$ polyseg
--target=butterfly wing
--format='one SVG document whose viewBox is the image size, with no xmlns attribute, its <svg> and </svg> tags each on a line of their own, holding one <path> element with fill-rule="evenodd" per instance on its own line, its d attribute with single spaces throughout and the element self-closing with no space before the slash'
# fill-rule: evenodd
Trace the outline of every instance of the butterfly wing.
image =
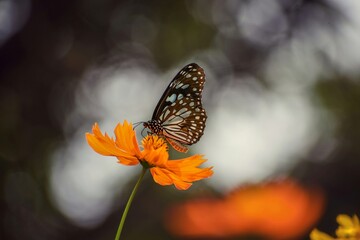
<svg viewBox="0 0 360 240">
<path fill-rule="evenodd" d="M 195 63 L 192 63 L 187 65 L 174 77 L 160 99 L 153 113 L 152 120 L 155 120 L 159 122 L 163 129 L 163 135 L 167 138 L 170 143 L 173 142 L 177 145 L 182 144 L 191 145 L 197 142 L 203 134 L 207 117 L 201 101 L 203 87 L 205 82 L 205 74 L 203 69 Z"/>
</svg>

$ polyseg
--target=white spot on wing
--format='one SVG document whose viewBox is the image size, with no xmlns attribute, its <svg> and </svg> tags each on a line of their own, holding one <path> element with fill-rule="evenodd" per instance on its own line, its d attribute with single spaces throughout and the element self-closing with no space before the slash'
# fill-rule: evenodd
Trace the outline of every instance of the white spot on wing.
<svg viewBox="0 0 360 240">
<path fill-rule="evenodd" d="M 184 85 L 180 88 L 185 89 L 189 87 L 189 84 L 186 84 Z"/>
<path fill-rule="evenodd" d="M 173 94 L 172 95 L 167 97 L 166 100 L 166 102 L 170 102 L 173 103 L 176 99 L 176 94 L 175 93 Z"/>
</svg>

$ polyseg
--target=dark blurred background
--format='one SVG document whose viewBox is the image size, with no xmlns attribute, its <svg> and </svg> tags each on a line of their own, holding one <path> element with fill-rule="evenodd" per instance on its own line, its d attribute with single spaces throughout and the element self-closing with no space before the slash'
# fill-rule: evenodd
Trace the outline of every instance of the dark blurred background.
<svg viewBox="0 0 360 240">
<path fill-rule="evenodd" d="M 196 183 L 189 191 L 180 192 L 172 187 L 159 187 L 148 176 L 135 199 L 125 226 L 124 239 L 248 239 L 267 239 L 260 234 L 245 232 L 226 237 L 206 236 L 186 237 L 177 235 L 165 227 L 163 216 L 171 204 L 206 196 L 219 197 L 246 183 L 257 183 L 281 176 L 291 177 L 306 187 L 315 187 L 325 195 L 324 209 L 317 222 L 292 239 L 308 239 L 309 231 L 315 226 L 331 234 L 336 228 L 336 216 L 341 213 L 359 214 L 360 150 L 360 77 L 360 3 L 356 0 L 285 0 L 167 1 L 163 0 L 145 1 L 90 0 L 84 1 L 0 0 L 0 239 L 113 239 L 127 198 L 139 172 L 139 168 L 117 165 L 115 160 L 95 154 L 86 144 L 84 136 L 95 121 L 110 134 L 116 123 L 126 119 L 132 122 L 148 120 L 157 101 L 170 80 L 187 63 L 196 62 L 206 70 L 207 78 L 203 101 L 209 117 L 205 134 L 200 143 L 190 151 L 204 153 L 215 172 L 214 178 Z M 183 157 L 172 152 L 172 158 Z"/>
</svg>

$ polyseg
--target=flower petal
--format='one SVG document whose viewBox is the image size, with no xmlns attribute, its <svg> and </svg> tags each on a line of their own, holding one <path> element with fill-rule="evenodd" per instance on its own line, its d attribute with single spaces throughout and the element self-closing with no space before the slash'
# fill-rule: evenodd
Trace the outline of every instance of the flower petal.
<svg viewBox="0 0 360 240">
<path fill-rule="evenodd" d="M 100 129 L 97 123 L 95 123 L 92 129 L 93 133 L 94 134 L 88 133 L 86 133 L 86 138 L 88 142 L 89 145 L 98 153 L 102 155 L 109 156 L 116 156 L 122 154 L 121 150 L 117 148 L 115 143 L 112 138 L 110 138 L 105 132 L 105 135 L 102 134 Z"/>
<path fill-rule="evenodd" d="M 314 229 L 310 234 L 310 239 L 313 240 L 336 240 L 327 234 L 320 231 L 316 229 Z"/>
<path fill-rule="evenodd" d="M 353 227 L 353 225 L 352 218 L 350 216 L 343 214 L 341 214 L 337 216 L 337 221 L 342 227 L 349 228 Z"/>
<path fill-rule="evenodd" d="M 120 163 L 127 165 L 135 165 L 139 163 L 137 156 L 140 152 L 140 151 L 137 152 L 134 146 L 130 149 L 128 144 L 127 148 L 122 146 L 117 145 L 115 141 L 106 134 L 103 135 L 97 123 L 95 123 L 92 129 L 93 133 L 86 133 L 86 138 L 89 144 L 93 149 L 93 150 L 102 155 L 109 156 L 116 156 L 119 160 Z M 129 136 L 123 136 L 121 137 L 130 139 L 130 135 L 129 132 L 121 131 Z M 123 128 L 120 124 L 116 127 Z"/>
<path fill-rule="evenodd" d="M 180 178 L 168 170 L 163 168 L 154 167 L 150 169 L 150 171 L 151 173 L 155 182 L 163 186 L 170 185 L 174 184 L 177 189 L 180 190 L 186 190 L 193 184 L 186 182 L 182 181 Z"/>
<path fill-rule="evenodd" d="M 352 219 L 350 216 L 343 214 L 341 214 L 337 216 L 337 221 L 339 224 L 339 226 L 337 230 L 336 229 L 336 234 L 337 236 L 342 238 L 351 237 L 356 237 L 360 235 L 360 229 L 359 220 L 357 216 L 355 214 Z"/>
<path fill-rule="evenodd" d="M 116 145 L 120 148 L 125 150 L 125 151 L 133 153 L 135 156 L 140 157 L 141 153 L 136 139 L 136 133 L 133 129 L 131 124 L 130 124 L 125 120 L 123 125 L 122 126 L 119 122 L 116 127 L 114 131 L 116 138 Z"/>
<path fill-rule="evenodd" d="M 169 155 L 167 151 L 167 146 L 163 139 L 155 135 L 151 135 L 146 137 L 142 140 L 142 144 L 144 148 L 142 152 L 142 159 L 144 159 L 151 166 L 156 166 L 161 167 L 165 166 L 166 162 L 168 161 Z"/>
<path fill-rule="evenodd" d="M 199 166 L 206 161 L 203 157 L 202 155 L 195 155 L 190 157 L 182 159 L 176 160 L 171 160 L 167 162 L 166 167 L 169 170 L 178 176 L 182 181 L 189 182 L 197 181 L 202 179 L 207 178 L 213 175 L 212 167 L 204 168 L 198 168 L 198 165 Z"/>
<path fill-rule="evenodd" d="M 182 159 L 176 160 L 169 160 L 163 165 L 159 165 L 152 168 L 150 170 L 155 182 L 161 185 L 170 185 L 174 184 L 177 189 L 181 190 L 185 190 L 189 188 L 192 184 L 192 182 L 203 179 L 209 177 L 213 174 L 212 167 L 202 169 L 197 167 L 207 160 L 202 158 L 202 155 L 195 155 L 190 157 Z M 157 162 L 163 162 L 162 160 Z"/>
<path fill-rule="evenodd" d="M 150 167 L 150 171 L 152 175 L 155 182 L 163 186 L 169 185 L 173 184 L 173 180 L 163 171 L 163 169 L 155 167 L 151 168 Z"/>
</svg>

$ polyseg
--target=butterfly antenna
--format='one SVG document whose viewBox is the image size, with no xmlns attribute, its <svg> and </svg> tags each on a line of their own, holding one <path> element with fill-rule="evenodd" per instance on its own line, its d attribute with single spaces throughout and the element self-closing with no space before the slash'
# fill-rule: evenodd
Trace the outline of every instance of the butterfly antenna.
<svg viewBox="0 0 360 240">
<path fill-rule="evenodd" d="M 140 121 L 142 122 L 137 122 L 133 124 L 134 128 L 133 126 L 133 130 L 141 124 L 145 122 Z"/>
<path fill-rule="evenodd" d="M 144 127 L 141 132 L 142 137 L 146 137 L 143 135 L 143 133 L 146 128 Z"/>
</svg>

